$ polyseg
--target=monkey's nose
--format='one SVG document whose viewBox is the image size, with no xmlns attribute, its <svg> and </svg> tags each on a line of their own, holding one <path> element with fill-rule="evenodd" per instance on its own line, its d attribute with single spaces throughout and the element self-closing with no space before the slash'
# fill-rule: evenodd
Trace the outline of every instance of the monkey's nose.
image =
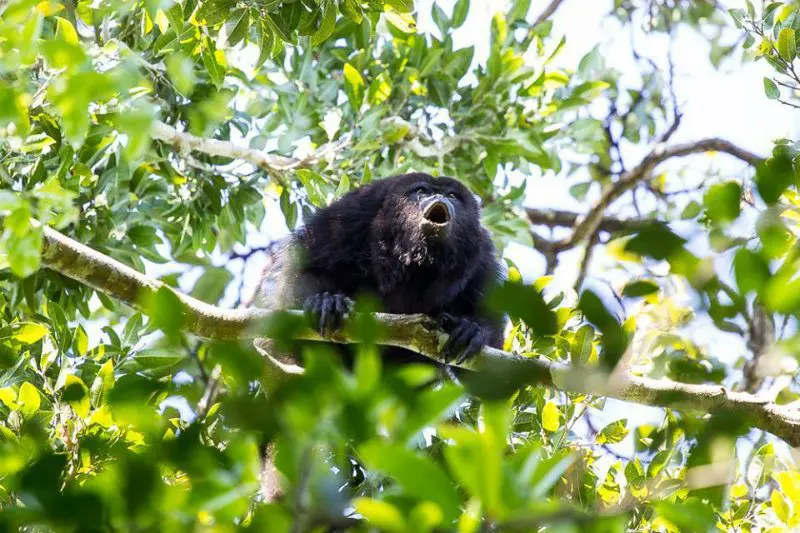
<svg viewBox="0 0 800 533">
<path fill-rule="evenodd" d="M 446 200 L 442 198 L 434 198 L 424 204 L 423 207 L 423 215 L 426 220 L 434 224 L 445 225 L 451 221 L 453 217 L 453 209 L 450 203 Z"/>
</svg>

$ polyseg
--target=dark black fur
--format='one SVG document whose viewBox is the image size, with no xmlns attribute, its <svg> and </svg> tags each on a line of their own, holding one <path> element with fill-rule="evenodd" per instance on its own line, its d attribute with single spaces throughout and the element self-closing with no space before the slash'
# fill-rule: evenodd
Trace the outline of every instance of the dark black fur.
<svg viewBox="0 0 800 533">
<path fill-rule="evenodd" d="M 294 261 L 276 261 L 265 270 L 265 277 L 277 284 L 262 290 L 275 292 L 278 300 L 268 307 L 304 308 L 317 329 L 324 332 L 338 329 L 344 316 L 351 310 L 352 299 L 366 293 L 376 296 L 385 312 L 402 314 L 423 313 L 438 319 L 451 338 L 441 354 L 448 360 L 462 360 L 477 353 L 486 345 L 498 347 L 502 344 L 503 319 L 485 312 L 482 300 L 489 285 L 500 280 L 501 270 L 489 234 L 480 224 L 479 207 L 474 196 L 463 184 L 451 178 L 434 178 L 428 174 L 416 173 L 379 180 L 354 190 L 313 216 L 304 227 L 293 235 L 289 249 L 299 253 Z M 423 214 L 426 198 L 452 206 L 450 223 L 441 234 L 432 234 Z M 400 361 L 420 360 L 416 353 L 387 347 L 385 357 Z"/>
</svg>

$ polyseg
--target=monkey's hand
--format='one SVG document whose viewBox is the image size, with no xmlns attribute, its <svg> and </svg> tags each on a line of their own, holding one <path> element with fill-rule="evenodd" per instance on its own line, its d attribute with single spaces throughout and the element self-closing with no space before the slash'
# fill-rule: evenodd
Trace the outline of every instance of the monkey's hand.
<svg viewBox="0 0 800 533">
<path fill-rule="evenodd" d="M 489 341 L 488 336 L 484 328 L 476 322 L 467 318 L 453 316 L 444 312 L 439 318 L 439 324 L 449 337 L 439 353 L 446 362 L 452 362 L 459 364 L 477 355 Z"/>
<path fill-rule="evenodd" d="M 346 317 L 352 312 L 354 303 L 350 298 L 340 293 L 334 293 L 324 292 L 309 296 L 305 299 L 304 306 L 304 312 L 311 325 L 311 327 L 323 336 L 327 336 L 340 330 Z"/>
</svg>

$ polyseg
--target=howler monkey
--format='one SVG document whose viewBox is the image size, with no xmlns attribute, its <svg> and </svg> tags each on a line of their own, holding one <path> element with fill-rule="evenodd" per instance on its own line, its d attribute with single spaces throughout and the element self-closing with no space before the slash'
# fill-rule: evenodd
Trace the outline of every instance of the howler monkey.
<svg viewBox="0 0 800 533">
<path fill-rule="evenodd" d="M 254 305 L 274 309 L 304 309 L 314 328 L 323 334 L 337 330 L 352 307 L 354 299 L 364 293 L 376 297 L 384 312 L 402 314 L 422 313 L 437 318 L 449 337 L 441 352 L 445 361 L 461 361 L 477 354 L 485 346 L 499 347 L 502 342 L 503 319 L 485 310 L 483 298 L 489 286 L 500 280 L 501 268 L 488 232 L 480 223 L 479 206 L 473 194 L 457 180 L 446 177 L 435 178 L 425 173 L 412 173 L 375 181 L 354 190 L 312 216 L 305 225 L 288 239 L 282 251 L 265 268 Z M 420 356 L 407 350 L 386 347 L 382 357 L 394 361 L 420 361 Z"/>
<path fill-rule="evenodd" d="M 252 305 L 272 309 L 303 309 L 315 328 L 324 334 L 336 330 L 352 308 L 354 299 L 364 294 L 375 296 L 385 312 L 401 314 L 422 313 L 436 318 L 450 337 L 441 350 L 446 361 L 460 361 L 477 354 L 484 346 L 501 347 L 504 319 L 485 310 L 483 299 L 488 289 L 501 278 L 501 267 L 487 230 L 481 226 L 478 202 L 470 191 L 456 179 L 413 173 L 379 180 L 358 188 L 312 216 L 305 226 L 285 240 L 267 264 Z M 273 501 L 281 495 L 278 472 L 275 467 L 273 445 L 263 442 L 261 451 L 263 459 L 262 490 L 266 501 Z M 255 344 L 272 362 L 286 371 L 299 371 L 295 354 L 276 353 L 270 341 L 261 338 Z M 382 358 L 397 363 L 425 360 L 416 353 L 394 347 L 383 347 Z"/>
</svg>

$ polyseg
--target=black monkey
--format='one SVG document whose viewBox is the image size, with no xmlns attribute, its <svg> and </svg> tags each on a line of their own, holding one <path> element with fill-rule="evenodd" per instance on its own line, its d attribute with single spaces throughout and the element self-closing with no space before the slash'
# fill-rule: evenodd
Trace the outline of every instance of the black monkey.
<svg viewBox="0 0 800 533">
<path fill-rule="evenodd" d="M 502 270 L 487 230 L 481 226 L 477 200 L 464 185 L 451 178 L 434 178 L 428 174 L 414 173 L 379 180 L 358 188 L 312 216 L 303 228 L 284 240 L 270 256 L 252 305 L 272 309 L 304 309 L 316 329 L 324 334 L 336 330 L 352 309 L 353 299 L 365 293 L 375 295 L 386 312 L 401 314 L 422 313 L 437 318 L 449 337 L 441 353 L 447 361 L 460 361 L 476 354 L 485 346 L 500 347 L 502 343 L 504 318 L 486 311 L 482 300 L 491 285 L 500 281 Z M 262 490 L 267 502 L 282 497 L 274 461 L 274 449 L 265 441 L 261 450 L 263 459 Z M 290 373 L 299 371 L 294 355 L 277 353 L 269 340 L 259 339 L 255 344 L 275 365 Z M 428 361 L 414 352 L 393 347 L 383 347 L 382 358 L 392 362 Z"/>
<path fill-rule="evenodd" d="M 352 307 L 354 298 L 368 292 L 377 297 L 385 312 L 401 314 L 423 313 L 438 319 L 449 338 L 441 352 L 445 360 L 458 362 L 475 355 L 485 346 L 501 347 L 503 332 L 503 317 L 487 312 L 482 300 L 490 285 L 500 280 L 502 270 L 487 230 L 481 226 L 479 207 L 474 195 L 459 181 L 446 177 L 435 178 L 425 173 L 412 173 L 375 181 L 354 190 L 312 216 L 303 227 L 288 239 L 282 251 L 265 268 L 255 305 L 273 309 L 304 309 L 313 326 L 323 334 L 337 330 Z M 386 347 L 382 357 L 394 361 L 421 361 L 421 356 L 407 350 Z"/>
</svg>

